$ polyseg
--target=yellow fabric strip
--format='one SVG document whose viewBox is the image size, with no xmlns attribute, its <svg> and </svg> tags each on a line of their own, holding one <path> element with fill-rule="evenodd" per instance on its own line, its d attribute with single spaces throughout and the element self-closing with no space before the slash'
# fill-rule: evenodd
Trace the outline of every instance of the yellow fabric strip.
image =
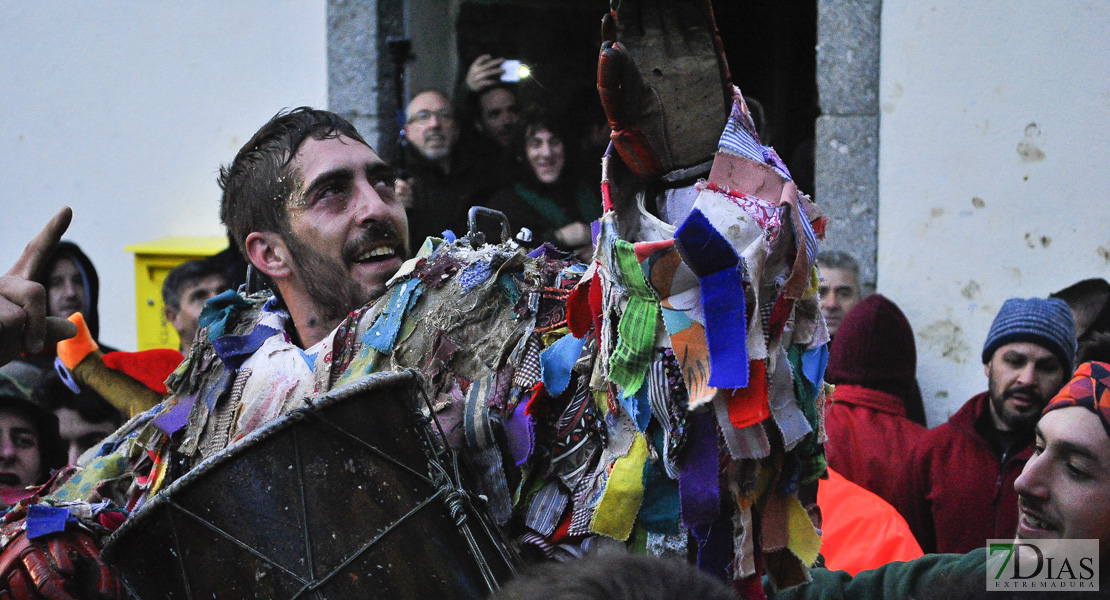
<svg viewBox="0 0 1110 600">
<path fill-rule="evenodd" d="M 789 539 L 787 548 L 794 554 L 807 566 L 813 565 L 817 558 L 821 543 L 820 538 L 807 512 L 800 502 L 797 497 L 791 496 L 787 498 L 787 518 Z"/>
<path fill-rule="evenodd" d="M 593 532 L 623 541 L 628 540 L 643 498 L 643 468 L 648 455 L 646 441 L 641 435 L 637 434 L 627 455 L 617 460 L 612 470 L 608 483 L 596 510 L 590 527 Z"/>
</svg>

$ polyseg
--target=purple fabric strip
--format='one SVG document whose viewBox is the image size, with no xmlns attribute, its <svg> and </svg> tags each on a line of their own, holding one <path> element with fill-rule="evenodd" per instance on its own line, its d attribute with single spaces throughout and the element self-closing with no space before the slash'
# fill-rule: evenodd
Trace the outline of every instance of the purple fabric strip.
<svg viewBox="0 0 1110 600">
<path fill-rule="evenodd" d="M 698 543 L 698 551 L 697 564 L 699 569 L 723 580 L 728 580 L 728 569 L 734 555 L 733 548 L 731 520 L 722 515 L 716 522 L 691 529 Z"/>
<path fill-rule="evenodd" d="M 211 341 L 217 354 L 228 369 L 237 370 L 246 359 L 259 349 L 267 339 L 278 333 L 276 329 L 263 325 L 259 325 L 250 333 L 246 335 L 226 335 Z"/>
<path fill-rule="evenodd" d="M 193 406 L 198 398 L 194 395 L 179 399 L 177 403 L 161 414 L 156 417 L 153 421 L 154 426 L 167 435 L 171 435 L 183 427 L 186 423 Z"/>
<path fill-rule="evenodd" d="M 720 508 L 718 473 L 718 450 L 716 424 L 712 414 L 708 411 L 689 415 L 687 420 L 688 432 L 686 455 L 678 466 L 681 510 L 684 525 L 691 530 L 697 526 L 711 523 L 719 516 Z"/>
<path fill-rule="evenodd" d="M 525 413 L 527 402 L 522 400 L 517 405 L 511 417 L 503 423 L 510 452 L 517 466 L 521 465 L 528 460 L 532 452 L 534 441 L 533 425 L 530 416 Z"/>
</svg>

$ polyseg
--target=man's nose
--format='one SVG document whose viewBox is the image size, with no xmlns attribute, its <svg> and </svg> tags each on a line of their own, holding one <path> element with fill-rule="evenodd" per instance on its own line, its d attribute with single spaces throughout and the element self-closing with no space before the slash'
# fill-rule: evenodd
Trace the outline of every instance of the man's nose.
<svg viewBox="0 0 1110 600">
<path fill-rule="evenodd" d="M 10 436 L 5 435 L 0 437 L 0 460 L 4 460 L 6 461 L 12 458 L 16 455 L 16 448 Z"/>
<path fill-rule="evenodd" d="M 366 223 L 372 221 L 384 221 L 387 213 L 387 207 L 386 200 L 376 188 L 367 181 L 363 181 L 357 185 L 358 189 L 355 199 L 355 207 L 354 207 L 356 218 L 359 223 Z"/>
<path fill-rule="evenodd" d="M 66 297 L 75 297 L 81 292 L 80 287 L 78 283 L 70 280 L 71 281 L 66 281 L 63 285 L 63 291 Z"/>
<path fill-rule="evenodd" d="M 1022 385 L 1031 385 L 1035 380 L 1035 364 L 1030 360 L 1024 367 L 1019 370 L 1017 382 Z"/>
<path fill-rule="evenodd" d="M 829 310 L 835 307 L 837 303 L 836 304 L 835 294 L 829 293 L 820 298 L 819 305 L 822 310 Z"/>
<path fill-rule="evenodd" d="M 1015 481 L 1015 491 L 1020 495 L 1043 500 L 1048 497 L 1049 486 L 1044 484 L 1044 470 L 1048 465 L 1043 453 L 1030 458 L 1027 462 L 1021 473 Z"/>
</svg>

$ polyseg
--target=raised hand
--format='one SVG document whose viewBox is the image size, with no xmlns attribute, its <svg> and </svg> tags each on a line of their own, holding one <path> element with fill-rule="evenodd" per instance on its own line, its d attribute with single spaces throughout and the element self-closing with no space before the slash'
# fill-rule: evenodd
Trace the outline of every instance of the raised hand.
<svg viewBox="0 0 1110 600">
<path fill-rule="evenodd" d="M 28 243 L 20 257 L 8 272 L 0 278 L 0 366 L 24 353 L 37 353 L 48 344 L 72 337 L 76 334 L 76 327 L 67 320 L 47 316 L 47 300 L 45 288 L 40 284 L 32 280 L 56 247 L 72 218 L 72 210 L 66 206 L 53 217 L 39 234 Z"/>
<path fill-rule="evenodd" d="M 605 16 L 602 29 L 603 42 L 599 59 L 598 90 L 612 129 L 611 138 L 618 153 L 634 174 L 642 179 L 655 178 L 673 171 L 694 167 L 710 161 L 716 151 L 717 141 L 728 117 L 731 95 L 728 70 L 707 0 L 624 0 L 616 12 Z"/>
</svg>

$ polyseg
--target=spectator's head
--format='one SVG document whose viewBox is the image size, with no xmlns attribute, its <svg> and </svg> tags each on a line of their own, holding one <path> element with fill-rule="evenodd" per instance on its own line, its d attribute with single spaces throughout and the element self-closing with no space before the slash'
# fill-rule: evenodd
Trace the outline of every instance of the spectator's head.
<svg viewBox="0 0 1110 600">
<path fill-rule="evenodd" d="M 995 425 L 1001 431 L 1029 431 L 1035 425 L 1045 404 L 1060 388 L 1071 369 L 1076 351 L 1074 320 L 1066 304 L 1058 299 L 1014 299 L 1006 300 L 992 324 L 983 348 L 982 358 L 989 385 L 991 415 Z"/>
<path fill-rule="evenodd" d="M 225 279 L 225 267 L 216 260 L 206 259 L 197 259 L 184 262 L 170 271 L 163 282 L 162 291 L 165 318 L 174 327 L 180 338 L 180 351 L 186 355 L 191 349 L 198 325 L 198 318 L 208 299 L 230 288 Z"/>
<path fill-rule="evenodd" d="M 76 244 L 66 241 L 62 241 L 39 273 L 37 280 L 46 288 L 48 316 L 66 318 L 77 312 L 82 313 L 94 339 L 99 338 L 99 324 L 97 311 L 98 291 L 98 276 L 91 262 Z"/>
<path fill-rule="evenodd" d="M 307 334 L 313 344 L 321 330 L 325 334 L 354 309 L 383 294 L 386 283 L 399 268 L 408 250 L 407 222 L 404 209 L 394 195 L 395 172 L 366 143 L 351 124 L 334 113 L 303 107 L 276 115 L 255 134 L 237 154 L 232 164 L 221 169 L 219 180 L 223 192 L 220 217 L 246 257 L 267 278 L 289 309 L 302 344 Z"/>
<path fill-rule="evenodd" d="M 65 465 L 65 452 L 59 438 L 57 417 L 33 400 L 30 389 L 16 379 L 0 374 L 0 489 L 22 488 L 45 483 L 51 471 Z"/>
<path fill-rule="evenodd" d="M 477 120 L 475 125 L 478 130 L 503 148 L 510 147 L 518 129 L 520 121 L 520 112 L 516 88 L 510 84 L 500 83 L 477 92 Z"/>
<path fill-rule="evenodd" d="M 835 335 L 844 317 L 862 298 L 859 280 L 859 264 L 853 257 L 842 251 L 827 251 L 819 253 L 817 261 L 819 266 L 819 284 L 818 288 L 820 307 L 830 334 Z"/>
<path fill-rule="evenodd" d="M 68 464 L 73 465 L 84 452 L 98 443 L 118 428 L 122 421 L 122 414 L 102 397 L 90 390 L 85 389 L 76 394 L 55 374 L 50 374 L 35 391 L 35 395 L 41 405 L 51 408 L 57 419 L 60 439 L 66 451 Z"/>
<path fill-rule="evenodd" d="M 550 185 L 559 181 L 563 174 L 567 163 L 566 135 L 562 122 L 547 114 L 537 113 L 525 118 L 522 124 L 522 136 L 520 152 L 534 178 L 540 183 Z"/>
<path fill-rule="evenodd" d="M 449 161 L 453 148 L 459 137 L 459 132 L 452 107 L 447 97 L 436 90 L 427 90 L 416 95 L 408 105 L 404 130 L 409 144 L 415 151 L 430 161 Z"/>
<path fill-rule="evenodd" d="M 695 598 L 699 600 L 736 600 L 737 596 L 727 584 L 683 561 L 636 554 L 623 553 L 593 555 L 566 562 L 545 563 L 517 577 L 492 596 L 490 600 L 532 600 L 548 598 L 555 600 L 668 600 L 682 598 Z"/>
<path fill-rule="evenodd" d="M 830 356 L 825 378 L 829 383 L 856 385 L 896 395 L 905 401 L 915 397 L 917 392 L 916 375 L 916 351 L 912 328 L 902 311 L 891 301 L 880 294 L 874 294 L 863 300 L 845 316 L 830 349 Z"/>
<path fill-rule="evenodd" d="M 1100 560 L 1105 560 L 1110 546 L 1110 513 L 1105 506 L 1110 494 L 1110 363 L 1088 362 L 1080 365 L 1071 381 L 1067 383 L 1046 407 L 1036 429 L 1034 451 L 1014 485 L 1019 497 L 1020 516 L 1017 537 L 1021 539 L 1100 539 Z"/>
<path fill-rule="evenodd" d="M 1110 282 L 1099 278 L 1093 278 L 1078 282 L 1051 295 L 1066 302 L 1071 310 L 1075 321 L 1078 346 L 1077 362 L 1097 361 L 1110 362 Z"/>
</svg>

